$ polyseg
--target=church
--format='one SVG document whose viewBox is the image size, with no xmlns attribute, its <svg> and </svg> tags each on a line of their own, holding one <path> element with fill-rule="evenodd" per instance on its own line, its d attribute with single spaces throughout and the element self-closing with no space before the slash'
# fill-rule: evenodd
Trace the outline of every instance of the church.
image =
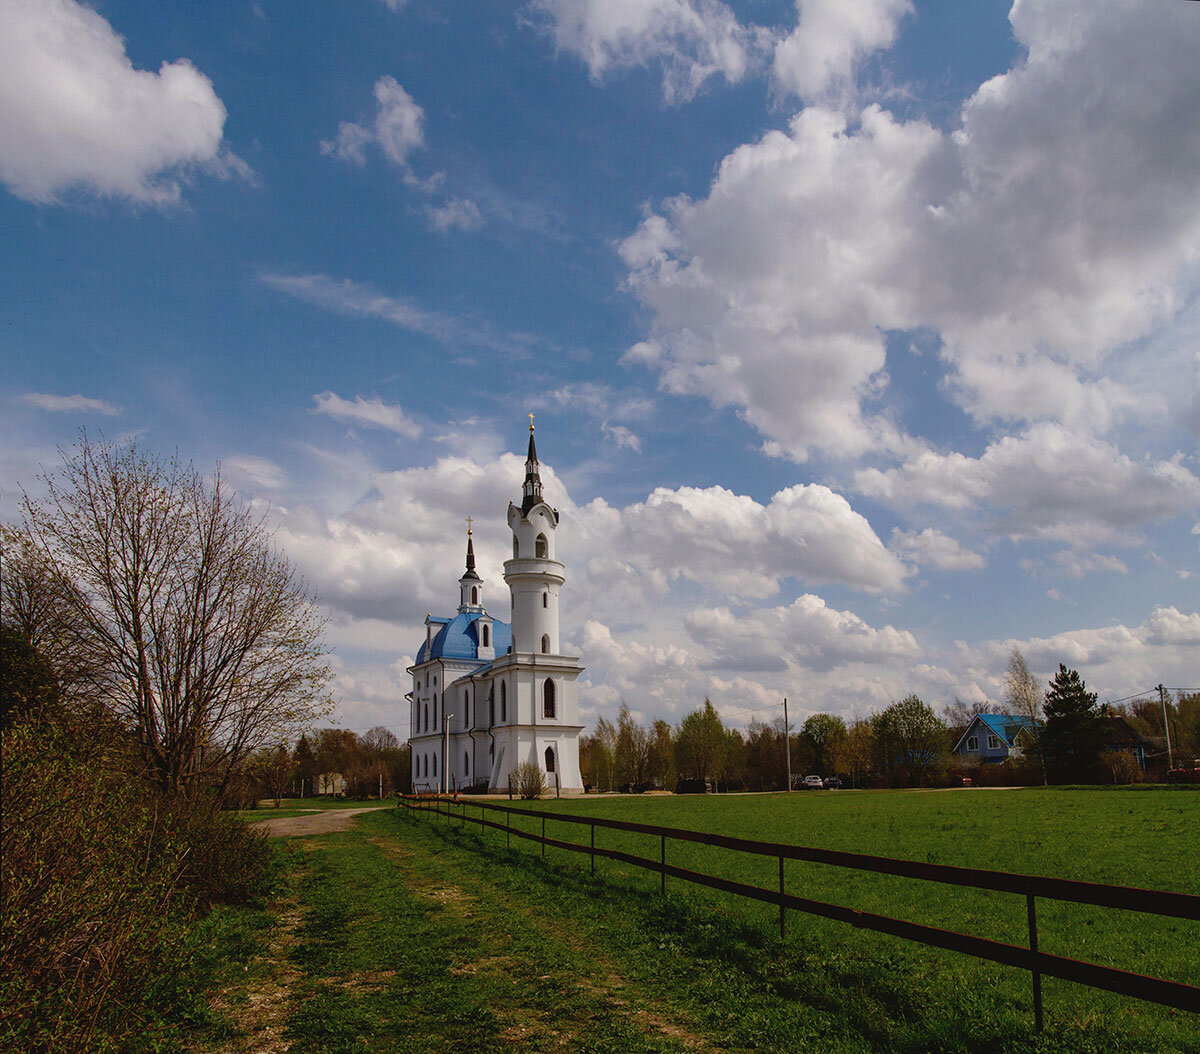
<svg viewBox="0 0 1200 1054">
<path fill-rule="evenodd" d="M 468 525 L 465 571 L 459 580 L 458 613 L 449 617 L 426 616 L 426 637 L 409 672 L 413 678 L 410 702 L 412 783 L 415 791 L 505 791 L 518 764 L 529 761 L 544 770 L 548 787 L 569 791 L 583 790 L 579 763 L 578 678 L 583 669 L 578 657 L 561 654 L 559 630 L 559 602 L 565 567 L 555 556 L 559 512 L 543 500 L 532 418 L 521 505 L 509 503 L 507 516 L 512 535 L 513 557 L 504 563 L 504 578 L 512 597 L 508 624 L 490 615 L 484 602 L 484 583 L 476 572 L 472 533 Z"/>
</svg>

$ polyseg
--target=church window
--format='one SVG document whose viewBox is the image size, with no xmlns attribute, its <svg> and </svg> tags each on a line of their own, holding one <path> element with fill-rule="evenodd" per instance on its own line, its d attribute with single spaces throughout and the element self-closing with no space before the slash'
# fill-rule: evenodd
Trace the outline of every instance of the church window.
<svg viewBox="0 0 1200 1054">
<path fill-rule="evenodd" d="M 471 594 L 471 602 L 473 606 L 478 604 L 478 587 L 472 587 Z"/>
<path fill-rule="evenodd" d="M 432 759 L 432 774 L 435 779 L 437 776 L 437 757 L 435 753 Z"/>
<path fill-rule="evenodd" d="M 548 593 L 544 592 L 542 597 L 543 605 L 544 609 L 548 608 Z"/>
<path fill-rule="evenodd" d="M 427 702 L 424 706 L 424 714 L 423 729 L 427 731 L 430 727 L 429 722 L 429 706 Z"/>
<path fill-rule="evenodd" d="M 433 726 L 436 728 L 438 724 L 438 704 L 436 692 L 433 696 Z"/>
<path fill-rule="evenodd" d="M 546 655 L 550 650 L 550 640 L 548 635 L 543 635 L 541 641 L 541 652 Z"/>
<path fill-rule="evenodd" d="M 548 678 L 544 681 L 543 698 L 543 718 L 556 718 L 556 706 L 555 687 L 552 679 Z"/>
<path fill-rule="evenodd" d="M 485 648 L 491 646 L 490 641 L 490 628 L 486 623 L 482 628 L 482 643 Z"/>
<path fill-rule="evenodd" d="M 539 558 L 546 558 L 548 554 L 548 542 L 545 534 L 540 533 L 535 540 L 535 555 Z"/>
<path fill-rule="evenodd" d="M 545 769 L 547 773 L 555 773 L 555 757 L 553 748 L 547 746 L 545 753 Z"/>
<path fill-rule="evenodd" d="M 507 720 L 506 709 L 506 682 L 502 681 L 500 690 L 501 706 L 500 716 L 501 722 L 505 722 Z"/>
<path fill-rule="evenodd" d="M 469 775 L 469 757 L 468 753 L 464 750 L 464 766 L 463 770 L 465 775 Z"/>
<path fill-rule="evenodd" d="M 489 702 L 489 726 L 495 724 L 495 687 L 493 682 L 489 687 L 488 704 Z"/>
</svg>

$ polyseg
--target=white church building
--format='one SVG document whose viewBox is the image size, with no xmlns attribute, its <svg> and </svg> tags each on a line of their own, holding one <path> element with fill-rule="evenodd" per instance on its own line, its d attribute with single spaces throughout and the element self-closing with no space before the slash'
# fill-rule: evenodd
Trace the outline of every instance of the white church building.
<svg viewBox="0 0 1200 1054">
<path fill-rule="evenodd" d="M 507 506 L 514 554 L 504 565 L 504 578 L 511 595 L 510 624 L 492 617 L 484 603 L 484 584 L 476 572 L 472 533 L 468 528 L 465 572 L 459 580 L 459 605 L 453 617 L 426 617 L 426 637 L 409 672 L 412 676 L 410 740 L 413 787 L 418 791 L 477 789 L 505 790 L 518 763 L 529 761 L 545 771 L 548 787 L 581 791 L 577 679 L 583 670 L 578 657 L 560 653 L 559 602 L 565 568 L 555 555 L 559 512 L 543 501 L 532 421 L 521 504 Z"/>
</svg>

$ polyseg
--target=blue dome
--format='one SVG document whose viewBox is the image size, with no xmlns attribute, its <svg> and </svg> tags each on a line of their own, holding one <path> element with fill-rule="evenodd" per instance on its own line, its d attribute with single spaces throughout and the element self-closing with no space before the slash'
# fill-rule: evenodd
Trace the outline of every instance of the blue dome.
<svg viewBox="0 0 1200 1054">
<path fill-rule="evenodd" d="M 416 658 L 417 666 L 433 658 L 479 659 L 479 628 L 477 624 L 482 615 L 478 612 L 458 613 L 446 622 L 433 638 L 431 649 L 423 642 Z M 510 625 L 493 618 L 491 645 L 496 656 L 504 655 L 511 646 L 512 638 Z"/>
</svg>

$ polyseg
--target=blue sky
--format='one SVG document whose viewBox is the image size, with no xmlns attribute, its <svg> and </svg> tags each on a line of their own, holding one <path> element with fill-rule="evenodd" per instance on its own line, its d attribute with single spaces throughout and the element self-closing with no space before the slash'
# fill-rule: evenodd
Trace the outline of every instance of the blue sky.
<svg viewBox="0 0 1200 1054">
<path fill-rule="evenodd" d="M 1015 643 L 1044 678 L 1065 661 L 1106 698 L 1200 683 L 1200 391 L 1200 68 L 1200 7 L 1179 3 L 926 3 L 886 0 L 721 3 L 717 0 L 276 3 L 154 4 L 0 0 L 0 279 L 3 283 L 0 512 L 15 517 L 17 496 L 82 428 L 221 467 L 247 498 L 268 508 L 280 542 L 328 606 L 342 724 L 404 726 L 403 671 L 421 638 L 424 613 L 452 610 L 469 514 L 493 612 L 505 618 L 506 500 L 517 495 L 528 413 L 534 411 L 568 566 L 563 634 L 587 666 L 580 703 L 589 722 L 627 702 L 641 717 L 677 719 L 708 695 L 734 724 L 768 716 L 784 694 L 798 712 L 864 713 L 914 690 L 933 703 L 999 697 L 1006 654 Z"/>
</svg>

